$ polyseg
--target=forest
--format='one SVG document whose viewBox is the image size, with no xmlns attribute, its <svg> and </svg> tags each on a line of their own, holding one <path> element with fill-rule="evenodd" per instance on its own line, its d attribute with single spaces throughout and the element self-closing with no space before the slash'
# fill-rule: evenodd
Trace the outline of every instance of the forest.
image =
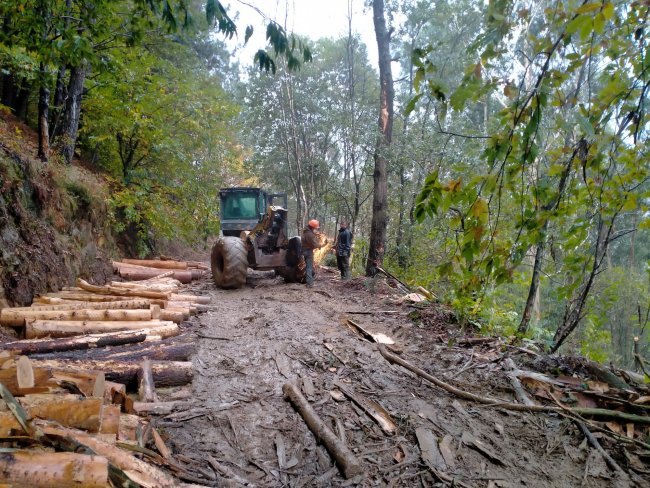
<svg viewBox="0 0 650 488">
<path fill-rule="evenodd" d="M 183 0 L 3 0 L 0 5 L 1 110 L 15 115 L 39 131 L 38 158 L 53 165 L 68 165 L 77 159 L 104 177 L 110 189 L 108 203 L 113 231 L 131 235 L 135 254 L 151 256 L 160 241 L 173 239 L 204 247 L 219 233 L 218 189 L 233 186 L 256 186 L 289 193 L 294 232 L 299 232 L 310 218 L 318 218 L 325 232 L 334 237 L 340 221 L 348 221 L 354 237 L 353 274 L 372 277 L 380 266 L 407 283 L 422 284 L 453 309 L 457 321 L 482 333 L 541 343 L 551 352 L 571 353 L 633 369 L 650 356 L 650 194 L 647 103 L 650 84 L 650 47 L 647 36 L 648 1 L 412 0 L 366 0 L 364 14 L 373 18 L 378 59 L 370 59 L 350 14 L 346 36 L 315 39 L 293 35 L 283 19 L 270 19 L 265 33 L 238 22 L 233 10 L 247 5 Z M 261 46 L 253 58 L 243 61 L 232 55 L 229 40 Z M 79 198 L 94 199 L 93 193 L 77 187 Z"/>
</svg>

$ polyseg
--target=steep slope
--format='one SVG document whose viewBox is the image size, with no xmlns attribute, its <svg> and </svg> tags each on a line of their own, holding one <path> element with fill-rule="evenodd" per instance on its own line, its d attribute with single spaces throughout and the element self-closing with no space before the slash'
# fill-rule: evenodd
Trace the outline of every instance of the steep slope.
<svg viewBox="0 0 650 488">
<path fill-rule="evenodd" d="M 100 177 L 85 169 L 78 163 L 63 165 L 55 161 L 44 163 L 36 159 L 36 135 L 32 129 L 11 116 L 3 113 L 0 117 L 0 306 L 29 304 L 35 294 L 61 288 L 73 283 L 76 276 L 86 276 L 102 281 L 111 274 L 110 257 L 115 254 L 115 245 L 110 230 L 106 204 L 107 185 Z"/>
</svg>

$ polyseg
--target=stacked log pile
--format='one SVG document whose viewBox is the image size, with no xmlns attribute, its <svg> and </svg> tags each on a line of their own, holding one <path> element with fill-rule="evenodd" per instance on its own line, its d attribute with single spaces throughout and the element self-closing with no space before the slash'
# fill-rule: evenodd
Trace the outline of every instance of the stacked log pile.
<svg viewBox="0 0 650 488">
<path fill-rule="evenodd" d="M 210 268 L 203 263 L 192 261 L 180 261 L 164 259 L 156 260 L 123 259 L 121 262 L 114 261 L 113 266 L 114 272 L 124 279 L 131 280 L 143 280 L 158 277 L 163 273 L 168 276 L 185 284 L 202 277 Z"/>
<path fill-rule="evenodd" d="M 185 385 L 192 382 L 193 372 L 190 356 L 194 353 L 193 345 L 183 340 L 180 324 L 206 307 L 209 298 L 180 293 L 181 282 L 168 271 L 176 272 L 177 261 L 159 261 L 170 265 L 169 270 L 157 269 L 155 277 L 140 281 L 109 283 L 100 287 L 79 279 L 75 287 L 37 297 L 31 307 L 7 308 L 0 310 L 0 325 L 15 329 L 21 338 L 0 345 L 0 447 L 4 447 L 0 462 L 3 480 L 17 486 L 88 486 L 184 486 L 160 466 L 167 468 L 181 479 L 194 480 L 193 475 L 176 463 L 163 438 L 145 417 L 160 404 L 157 388 Z M 188 268 L 185 262 L 189 274 L 200 267 Z"/>
</svg>

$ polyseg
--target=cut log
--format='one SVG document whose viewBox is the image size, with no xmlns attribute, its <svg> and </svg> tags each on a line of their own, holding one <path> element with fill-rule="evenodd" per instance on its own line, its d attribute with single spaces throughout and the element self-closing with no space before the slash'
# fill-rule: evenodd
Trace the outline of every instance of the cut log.
<svg viewBox="0 0 650 488">
<path fill-rule="evenodd" d="M 356 457 L 350 450 L 329 428 L 320 418 L 309 403 L 295 386 L 287 382 L 283 387 L 284 394 L 304 420 L 307 425 L 317 439 L 321 442 L 336 461 L 344 476 L 348 479 L 364 472 L 360 463 Z"/>
<path fill-rule="evenodd" d="M 51 420 L 65 426 L 78 428 L 93 432 L 99 432 L 102 421 L 103 411 L 102 399 L 86 398 L 79 398 L 69 399 L 70 395 L 65 395 L 66 398 L 59 400 L 56 396 L 46 395 L 52 398 L 46 400 L 39 398 L 36 404 L 30 406 L 26 401 L 24 407 L 30 417 Z M 0 412 L 0 436 L 8 437 L 13 432 L 22 432 L 22 428 L 12 412 Z M 112 411 L 106 410 L 107 415 L 114 415 Z M 116 431 L 106 433 L 118 433 Z"/>
<path fill-rule="evenodd" d="M 40 320 L 28 320 L 26 323 L 25 334 L 27 339 L 48 337 L 57 338 L 88 334 L 98 334 L 131 330 L 156 329 L 155 335 L 168 334 L 173 335 L 177 334 L 178 326 L 172 322 L 159 320 L 135 321 L 62 321 Z"/>
<path fill-rule="evenodd" d="M 142 342 L 148 337 L 146 336 L 157 329 L 142 329 L 131 331 L 123 331 L 100 334 L 94 334 L 76 337 L 53 339 L 32 339 L 8 342 L 0 345 L 4 350 L 12 352 L 16 354 L 27 354 L 48 353 L 52 352 L 81 350 Z"/>
<path fill-rule="evenodd" d="M 26 451 L 0 452 L 0 471 L 3 481 L 17 487 L 44 488 L 56 487 L 61 488 L 104 488 L 109 486 L 108 475 L 108 460 L 101 456 L 91 456 L 77 453 Z"/>
<path fill-rule="evenodd" d="M 172 477 L 161 470 L 139 459 L 116 446 L 110 444 L 87 434 L 69 429 L 62 428 L 54 426 L 45 422 L 37 422 L 36 424 L 45 434 L 63 439 L 67 438 L 73 440 L 79 444 L 108 459 L 108 461 L 121 469 L 136 483 L 143 486 L 150 487 L 169 488 L 183 486 Z"/>
<path fill-rule="evenodd" d="M 121 290 L 123 289 L 107 286 L 102 286 L 92 285 L 80 278 L 77 278 L 77 284 L 85 290 L 96 294 L 139 297 L 162 299 L 169 299 L 169 293 L 158 292 L 142 290 L 135 291 L 129 290 Z"/>
<path fill-rule="evenodd" d="M 35 360 L 46 360 L 50 359 L 65 360 L 108 360 L 126 362 L 138 362 L 142 360 L 146 357 L 153 360 L 167 360 L 184 361 L 189 359 L 196 352 L 196 344 L 188 342 L 179 342 L 177 337 L 166 342 L 164 341 L 143 342 L 138 344 L 94 349 L 71 351 L 65 351 L 53 353 L 41 354 L 34 354 L 29 357 Z"/>
<path fill-rule="evenodd" d="M 54 292 L 56 293 L 48 293 L 35 298 L 34 302 L 41 303 L 47 303 L 54 304 L 67 303 L 67 301 L 80 302 L 86 301 L 97 302 L 107 302 L 116 301 L 133 300 L 133 297 L 127 296 L 102 294 L 88 293 Z"/>
<path fill-rule="evenodd" d="M 88 309 L 129 309 L 133 310 L 140 309 L 148 309 L 151 304 L 149 300 L 145 299 L 128 299 L 126 300 L 121 300 L 105 302 L 93 302 L 89 301 L 85 302 L 71 303 L 72 301 L 66 300 L 62 300 L 63 303 L 53 304 L 42 304 L 36 303 L 29 307 L 16 307 L 12 310 L 37 310 L 41 311 L 48 310 L 65 310 Z"/>
<path fill-rule="evenodd" d="M 152 268 L 132 269 L 134 268 L 119 268 L 119 275 L 123 278 L 136 281 L 141 280 L 145 280 L 151 278 L 160 276 L 160 270 Z M 186 284 L 192 282 L 192 272 L 189 270 L 174 270 L 171 276 L 182 283 Z"/>
<path fill-rule="evenodd" d="M 69 374 L 78 371 L 103 371 L 107 380 L 124 384 L 135 384 L 140 363 L 134 362 L 108 361 L 92 361 L 88 360 L 78 361 L 48 360 L 32 361 L 35 367 L 52 369 L 54 376 Z M 193 375 L 193 367 L 191 362 L 169 361 L 152 361 L 152 370 L 156 387 L 181 386 L 192 382 Z"/>
<path fill-rule="evenodd" d="M 165 308 L 165 309 L 159 311 L 161 320 L 171 321 L 175 323 L 179 324 L 188 318 L 189 318 L 189 308 L 186 315 L 182 310 Z"/>
<path fill-rule="evenodd" d="M 3 309 L 0 313 L 0 325 L 15 327 L 20 327 L 24 326 L 26 320 L 47 320 L 68 321 L 72 320 L 81 321 L 147 321 L 152 319 L 152 311 L 149 309 L 128 310 L 124 309 L 106 309 L 102 310 L 92 309 L 60 310 L 40 310 L 37 308 L 30 310 L 26 310 L 16 311 L 12 309 Z"/>
<path fill-rule="evenodd" d="M 46 368 L 32 367 L 33 379 L 33 387 L 22 388 L 19 384 L 16 365 L 5 369 L 0 369 L 0 382 L 15 396 L 26 394 L 35 387 L 40 387 L 45 388 L 46 392 L 49 387 L 48 380 L 52 377 L 52 373 Z"/>
<path fill-rule="evenodd" d="M 63 387 L 73 384 L 80 393 L 87 397 L 96 397 L 101 386 L 105 386 L 105 376 L 102 371 L 82 370 L 72 370 L 68 371 L 52 371 L 53 379 L 49 381 Z"/>
<path fill-rule="evenodd" d="M 168 260 L 163 261 L 159 260 L 150 260 L 128 259 L 121 259 L 123 261 L 115 263 L 119 266 L 123 263 L 137 265 L 146 267 L 150 267 L 162 269 L 180 269 L 184 270 L 188 268 L 188 264 L 182 261 Z"/>
<path fill-rule="evenodd" d="M 180 334 L 179 326 L 170 322 L 169 325 L 144 329 L 121 331 L 65 338 L 45 339 L 30 339 L 8 342 L 0 346 L 6 348 L 6 352 L 29 355 L 38 354 L 44 354 L 63 351 L 70 352 L 110 346 L 116 346 L 147 341 L 159 341 L 163 338 L 168 338 Z"/>
<path fill-rule="evenodd" d="M 200 296 L 181 294 L 176 294 L 172 293 L 168 298 L 169 301 L 187 302 L 202 304 L 211 304 L 211 297 L 207 296 Z"/>
<path fill-rule="evenodd" d="M 125 290 L 145 290 L 163 292 L 178 292 L 180 289 L 181 283 L 176 280 L 173 280 L 179 285 L 157 281 L 147 282 L 132 281 L 126 282 L 111 282 L 109 286 Z"/>
<path fill-rule="evenodd" d="M 133 410 L 136 414 L 145 416 L 150 414 L 161 415 L 167 415 L 177 410 L 185 410 L 193 405 L 191 402 L 181 401 L 171 401 L 167 402 L 157 402 L 153 403 L 147 402 L 133 402 Z"/>
<path fill-rule="evenodd" d="M 138 384 L 138 391 L 139 397 L 142 402 L 157 402 L 158 398 L 155 389 L 151 364 L 151 361 L 147 358 L 145 358 L 137 372 Z"/>
</svg>

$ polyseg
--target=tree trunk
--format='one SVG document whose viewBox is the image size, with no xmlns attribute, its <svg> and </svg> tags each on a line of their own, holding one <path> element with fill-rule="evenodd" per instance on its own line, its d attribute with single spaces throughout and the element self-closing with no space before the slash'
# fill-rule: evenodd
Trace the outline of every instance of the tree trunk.
<svg viewBox="0 0 650 488">
<path fill-rule="evenodd" d="M 118 273 L 122 278 L 135 281 L 143 280 L 155 277 L 161 275 L 161 270 L 154 268 L 142 268 L 140 269 L 127 266 L 120 266 Z M 190 283 L 193 278 L 193 274 L 191 270 L 174 270 L 172 277 L 184 284 Z"/>
<path fill-rule="evenodd" d="M 591 268 L 588 274 L 582 278 L 582 282 L 577 290 L 575 298 L 569 301 L 566 305 L 563 321 L 557 329 L 553 339 L 553 343 L 550 352 L 555 353 L 560 347 L 572 332 L 576 329 L 583 317 L 583 311 L 592 286 L 597 275 L 602 266 L 605 256 L 612 230 L 615 222 L 615 218 L 610 219 L 606 226 L 602 215 L 598 215 L 599 221 L 597 231 L 596 242 L 594 248 Z"/>
<path fill-rule="evenodd" d="M 61 118 L 65 101 L 65 84 L 66 66 L 64 65 L 58 68 L 57 77 L 55 87 L 54 97 L 52 109 L 50 113 L 51 120 L 49 126 L 49 132 L 50 142 L 54 141 L 57 137 L 61 135 Z"/>
<path fill-rule="evenodd" d="M 525 334 L 528 328 L 533 311 L 536 299 L 538 295 L 540 277 L 546 240 L 546 232 L 548 224 L 548 220 L 546 220 L 540 232 L 541 236 L 539 242 L 537 243 L 535 257 L 528 296 L 524 308 L 518 330 L 518 334 Z"/>
<path fill-rule="evenodd" d="M 68 164 L 73 160 L 81 112 L 81 105 L 85 80 L 88 70 L 88 64 L 86 60 L 83 60 L 80 65 L 71 68 L 66 101 L 60 138 L 60 151 Z"/>
<path fill-rule="evenodd" d="M 50 90 L 47 84 L 45 69 L 42 62 L 40 69 L 41 74 L 38 109 L 38 157 L 44 162 L 48 161 L 50 149 L 49 146 L 49 130 L 48 126 Z"/>
<path fill-rule="evenodd" d="M 379 132 L 374 155 L 375 168 L 373 175 L 373 204 L 368 256 L 366 266 L 366 275 L 375 276 L 378 267 L 382 267 L 385 250 L 387 225 L 388 221 L 387 202 L 387 152 L 392 141 L 394 91 L 391 67 L 390 44 L 390 34 L 387 30 L 384 12 L 384 0 L 373 0 L 373 18 L 379 54 L 380 88 L 380 106 L 378 122 Z"/>
</svg>

